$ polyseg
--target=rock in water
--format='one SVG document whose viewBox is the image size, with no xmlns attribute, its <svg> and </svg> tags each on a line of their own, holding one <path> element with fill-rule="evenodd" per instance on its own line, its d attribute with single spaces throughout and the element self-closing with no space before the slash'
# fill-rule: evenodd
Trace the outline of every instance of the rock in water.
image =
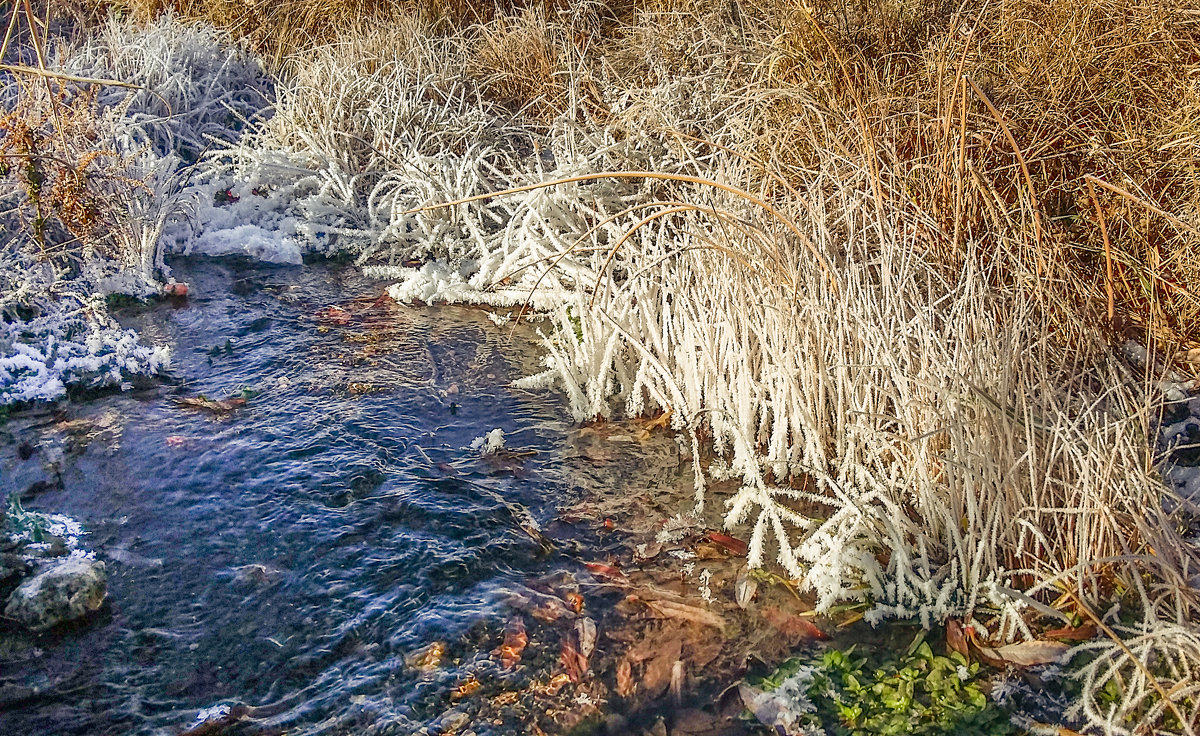
<svg viewBox="0 0 1200 736">
<path fill-rule="evenodd" d="M 75 557 L 67 559 L 22 582 L 9 597 L 4 615 L 35 631 L 45 630 L 63 622 L 80 618 L 100 608 L 106 595 L 106 575 L 104 563 Z"/>
</svg>

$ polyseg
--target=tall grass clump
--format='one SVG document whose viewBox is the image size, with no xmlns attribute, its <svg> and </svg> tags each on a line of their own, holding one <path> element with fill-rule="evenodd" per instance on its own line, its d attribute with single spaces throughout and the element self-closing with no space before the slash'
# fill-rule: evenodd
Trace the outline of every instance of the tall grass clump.
<svg viewBox="0 0 1200 736">
<path fill-rule="evenodd" d="M 395 298 L 534 306 L 551 317 L 546 372 L 525 382 L 562 388 L 577 419 L 666 411 L 695 448 L 698 505 L 713 477 L 741 479 L 724 510 L 727 524 L 748 534 L 752 564 L 779 564 L 815 596 L 820 611 L 845 602 L 865 602 L 872 622 L 905 617 L 929 626 L 953 616 L 985 624 L 994 640 L 1033 638 L 1052 621 L 1090 619 L 1107 637 L 1078 648 L 1079 714 L 1104 733 L 1196 732 L 1197 672 L 1194 506 L 1165 485 L 1155 456 L 1157 372 L 1131 367 L 1118 348 L 1131 336 L 1154 348 L 1187 347 L 1195 337 L 1196 134 L 1200 45 L 1195 15 L 1166 2 L 1004 0 L 987 3 L 822 0 L 806 3 L 680 1 L 519 11 L 452 23 L 422 7 L 367 30 L 346 24 L 337 40 L 280 59 L 281 81 L 273 117 L 254 120 L 246 135 L 209 153 L 204 176 L 235 194 L 266 193 L 258 215 L 318 252 L 347 250 L 396 279 Z"/>
<path fill-rule="evenodd" d="M 157 373 L 169 362 L 166 349 L 143 345 L 133 332 L 120 328 L 107 311 L 105 297 L 116 293 L 141 298 L 157 295 L 170 272 L 164 261 L 164 233 L 186 219 L 189 203 L 181 185 L 189 177 L 182 167 L 217 142 L 228 142 L 263 105 L 270 90 L 258 61 L 237 50 L 211 28 L 183 28 L 170 15 L 137 30 L 110 21 L 85 33 L 59 21 L 53 33 L 42 22 L 44 8 L 21 4 L 10 7 L 3 51 L 3 114 L 0 121 L 0 405 L 58 399 L 71 387 L 129 386 L 132 375 Z"/>
</svg>

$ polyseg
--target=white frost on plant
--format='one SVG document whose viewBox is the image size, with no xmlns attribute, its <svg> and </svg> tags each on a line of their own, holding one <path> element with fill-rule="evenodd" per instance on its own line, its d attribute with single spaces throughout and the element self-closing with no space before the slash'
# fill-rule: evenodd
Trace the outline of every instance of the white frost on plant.
<svg viewBox="0 0 1200 736">
<path fill-rule="evenodd" d="M 504 434 L 501 428 L 495 428 L 484 435 L 476 438 L 470 444 L 470 449 L 477 451 L 484 456 L 495 454 L 505 447 L 506 441 Z"/>
<path fill-rule="evenodd" d="M 712 572 L 706 568 L 700 571 L 698 578 L 698 588 L 702 599 L 707 603 L 714 603 L 716 599 L 713 595 L 710 585 L 712 577 Z"/>
<path fill-rule="evenodd" d="M 656 534 L 655 540 L 661 544 L 675 543 L 702 529 L 702 522 L 694 513 L 678 513 L 674 517 L 670 517 L 664 522 L 662 527 Z"/>
<path fill-rule="evenodd" d="M 769 691 L 762 691 L 745 684 L 740 685 L 740 692 L 744 703 L 762 724 L 772 728 L 783 728 L 787 734 L 798 734 L 823 733 L 820 729 L 810 730 L 809 720 L 808 716 L 816 711 L 816 706 L 807 693 L 817 674 L 817 670 L 803 665 L 798 671 L 781 682 L 777 688 Z"/>
<path fill-rule="evenodd" d="M 231 714 L 231 707 L 227 704 L 222 703 L 202 709 L 198 712 L 193 722 L 196 724 L 201 724 L 226 717 Z"/>
<path fill-rule="evenodd" d="M 0 406 L 18 402 L 52 401 L 65 395 L 68 384 L 91 389 L 124 385 L 127 376 L 158 374 L 169 365 L 170 356 L 167 348 L 145 346 L 133 331 L 120 328 L 108 316 L 102 301 L 94 300 L 83 307 L 68 312 L 60 302 L 51 305 L 49 313 L 25 322 L 9 323 L 0 321 Z"/>
</svg>

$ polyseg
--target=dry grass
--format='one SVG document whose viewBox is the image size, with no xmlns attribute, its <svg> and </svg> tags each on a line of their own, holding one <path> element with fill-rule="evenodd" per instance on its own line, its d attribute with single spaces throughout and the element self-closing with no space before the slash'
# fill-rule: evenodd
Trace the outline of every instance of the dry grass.
<svg viewBox="0 0 1200 736">
<path fill-rule="evenodd" d="M 1087 675 L 1084 712 L 1112 734 L 1139 727 L 1195 732 L 1197 592 L 1190 581 L 1200 559 L 1182 534 L 1193 512 L 1165 488 L 1154 465 L 1153 374 L 1136 375 L 1109 346 L 1131 332 L 1147 342 L 1186 347 L 1200 338 L 1200 195 L 1193 170 L 1200 153 L 1200 17 L 1165 0 L 1012 0 L 955 4 L 922 0 L 775 2 L 649 1 L 641 4 L 503 11 L 421 5 L 369 34 L 345 30 L 388 9 L 336 4 L 272 25 L 291 4 L 244 7 L 202 2 L 183 10 L 222 23 L 276 56 L 344 33 L 340 43 L 293 55 L 277 114 L 236 149 L 242 169 L 293 170 L 311 216 L 364 219 L 353 233 L 396 260 L 415 255 L 476 259 L 496 291 L 474 282 L 470 293 L 511 305 L 514 291 L 550 273 L 560 329 L 548 342 L 551 365 L 579 417 L 664 409 L 698 443 L 707 441 L 745 482 L 727 513 L 731 524 L 744 523 L 757 561 L 769 550 L 826 605 L 869 597 L 878 616 L 976 615 L 1004 639 L 1034 634 L 1048 608 L 1068 616 L 1119 601 L 1142 618 L 1127 634 L 1141 657 L 1175 641 L 1190 641 L 1158 681 L 1132 673 L 1145 665 L 1115 644 Z M 524 169 L 512 122 L 536 122 L 554 146 L 556 183 L 546 184 L 540 161 Z M 1115 711 L 1094 699 L 1098 688 L 1115 678 L 1135 683 Z M 1190 697 L 1183 717 L 1153 699 L 1161 686 Z"/>
</svg>

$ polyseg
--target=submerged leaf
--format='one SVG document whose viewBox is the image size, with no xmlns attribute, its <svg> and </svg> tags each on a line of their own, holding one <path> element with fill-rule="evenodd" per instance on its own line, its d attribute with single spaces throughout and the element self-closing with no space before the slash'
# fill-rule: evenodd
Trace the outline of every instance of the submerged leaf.
<svg viewBox="0 0 1200 736">
<path fill-rule="evenodd" d="M 748 551 L 748 547 L 747 543 L 737 538 L 714 531 L 708 533 L 708 539 L 722 547 L 731 554 L 738 556 L 745 556 Z"/>
<path fill-rule="evenodd" d="M 597 628 L 593 619 L 586 617 L 577 621 L 575 631 L 578 644 L 578 650 L 583 657 L 589 657 L 595 648 L 597 636 Z"/>
<path fill-rule="evenodd" d="M 788 639 L 790 644 L 794 645 L 804 641 L 824 638 L 824 634 L 812 622 L 805 618 L 783 610 L 775 605 L 762 610 L 763 618 L 782 635 Z"/>
<path fill-rule="evenodd" d="M 212 400 L 202 395 L 195 397 L 187 397 L 176 400 L 176 404 L 181 407 L 206 411 L 217 416 L 227 416 L 245 405 L 248 401 L 243 397 L 235 397 L 219 400 Z"/>
<path fill-rule="evenodd" d="M 504 641 L 493 653 L 499 657 L 503 668 L 510 669 L 520 662 L 522 653 L 529 641 L 523 621 L 519 618 L 513 620 L 507 628 Z"/>
<path fill-rule="evenodd" d="M 757 579 L 749 574 L 749 566 L 743 565 L 739 570 L 735 584 L 735 599 L 740 608 L 745 609 L 749 606 L 757 590 Z"/>
</svg>

